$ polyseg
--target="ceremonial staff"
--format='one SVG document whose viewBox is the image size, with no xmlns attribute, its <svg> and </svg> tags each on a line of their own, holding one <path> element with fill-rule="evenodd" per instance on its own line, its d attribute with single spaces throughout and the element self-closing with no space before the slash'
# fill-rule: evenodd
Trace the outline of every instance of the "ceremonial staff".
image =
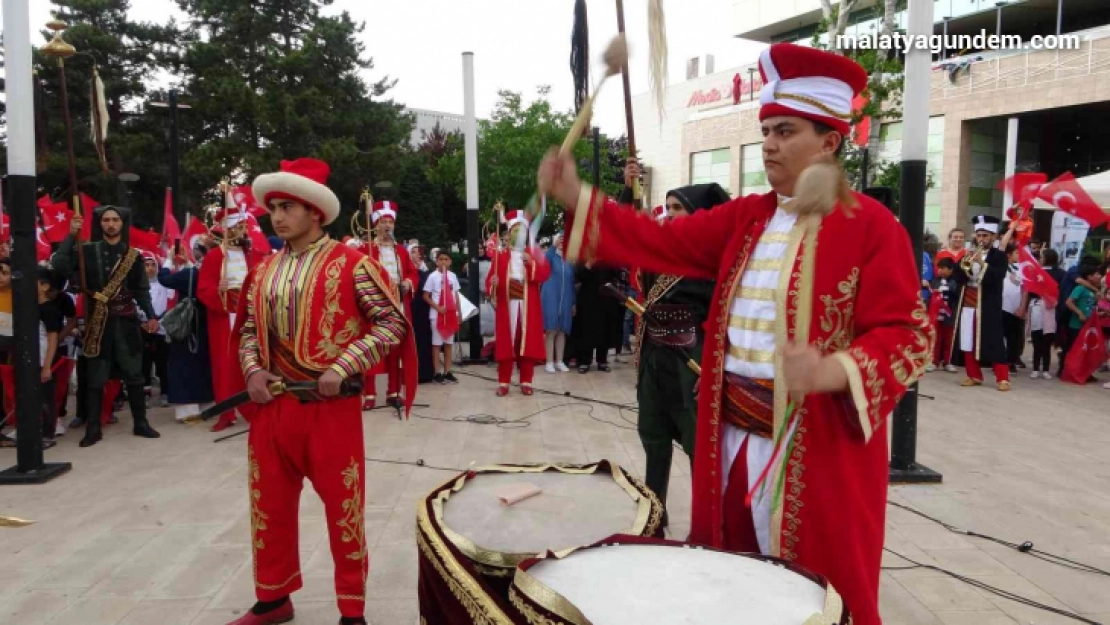
<svg viewBox="0 0 1110 625">
<path fill-rule="evenodd" d="M 628 140 L 629 158 L 635 159 L 637 154 L 635 136 L 629 72 L 626 55 L 620 69 L 622 76 L 625 115 L 626 119 L 626 135 Z M 618 31 L 621 38 L 625 37 L 625 28 L 623 0 L 616 0 Z M 633 182 L 633 204 L 638 209 L 642 208 L 642 191 L 638 177 Z"/>
<path fill-rule="evenodd" d="M 45 25 L 54 32 L 52 40 L 41 48 L 43 54 L 48 57 L 57 59 L 59 73 L 61 105 L 66 136 L 69 182 L 74 216 L 82 217 L 82 209 L 77 177 L 71 117 L 68 105 L 68 92 L 65 68 L 65 59 L 77 54 L 76 48 L 62 39 L 62 31 L 67 28 L 65 21 L 53 20 Z M 85 255 L 78 245 L 79 276 L 82 293 L 88 293 L 85 265 Z M 99 125 L 99 120 L 94 119 L 94 124 Z M 78 234 L 78 243 L 82 241 Z M 94 114 L 98 108 L 94 106 Z"/>
</svg>

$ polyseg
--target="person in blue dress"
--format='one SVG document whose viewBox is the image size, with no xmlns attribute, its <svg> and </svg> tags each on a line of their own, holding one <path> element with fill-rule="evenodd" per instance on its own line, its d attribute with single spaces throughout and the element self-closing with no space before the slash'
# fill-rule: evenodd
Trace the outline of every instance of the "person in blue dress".
<svg viewBox="0 0 1110 625">
<path fill-rule="evenodd" d="M 175 420 L 182 422 L 189 417 L 199 415 L 202 404 L 209 404 L 215 400 L 209 372 L 211 367 L 206 312 L 205 306 L 196 305 L 196 329 L 185 341 L 171 341 L 168 350 L 169 404 L 175 407 Z M 167 268 L 162 268 L 158 276 L 158 281 L 162 286 L 175 290 L 178 303 L 188 298 L 195 298 L 199 276 L 199 264 L 174 272 Z M 194 256 L 200 263 L 206 249 L 201 243 L 193 248 Z"/>
<path fill-rule="evenodd" d="M 565 364 L 565 351 L 567 336 L 571 333 L 573 318 L 576 313 L 575 268 L 566 262 L 562 255 L 562 238 L 559 234 L 547 251 L 546 258 L 551 270 L 550 278 L 541 287 L 541 298 L 545 332 L 547 363 L 545 369 L 547 373 L 568 372 L 569 368 Z"/>
</svg>

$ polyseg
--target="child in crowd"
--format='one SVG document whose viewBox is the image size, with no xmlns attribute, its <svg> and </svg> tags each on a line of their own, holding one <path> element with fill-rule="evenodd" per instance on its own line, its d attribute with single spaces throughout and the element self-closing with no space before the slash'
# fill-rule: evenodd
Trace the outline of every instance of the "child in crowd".
<svg viewBox="0 0 1110 625">
<path fill-rule="evenodd" d="M 952 258 L 943 257 L 937 263 L 935 276 L 931 283 L 932 297 L 942 298 L 937 319 L 937 336 L 934 363 L 927 368 L 931 371 L 942 368 L 948 372 L 954 373 L 958 370 L 951 362 L 951 349 L 953 345 L 953 335 L 955 327 L 955 319 L 954 312 L 958 307 L 959 287 L 951 277 L 956 268 L 956 263 Z"/>
<path fill-rule="evenodd" d="M 1019 247 L 1012 242 L 1006 250 L 1008 261 L 1007 275 L 1003 287 L 1003 320 L 1007 359 L 1011 373 L 1015 373 L 1019 367 L 1024 368 L 1024 364 L 1021 360 L 1021 356 L 1024 351 L 1025 327 L 1025 321 L 1021 306 L 1023 301 L 1022 274 L 1020 268 L 1021 257 Z"/>
<path fill-rule="evenodd" d="M 53 366 L 59 343 L 59 337 L 64 327 L 64 315 L 57 302 L 58 292 L 55 287 L 55 274 L 49 267 L 39 266 L 38 273 L 39 334 L 39 352 L 42 411 L 42 429 L 45 449 L 49 449 L 55 445 L 54 439 L 56 431 L 57 411 L 55 403 L 55 386 Z"/>
<path fill-rule="evenodd" d="M 457 275 L 450 271 L 452 260 L 449 252 L 440 250 L 437 254 L 436 259 L 437 270 L 428 277 L 424 289 L 424 299 L 430 308 L 429 316 L 432 333 L 432 343 L 433 365 L 435 369 L 434 381 L 439 384 L 450 383 L 457 385 L 458 381 L 451 371 L 455 336 L 460 326 L 459 313 L 461 308 L 458 297 L 460 287 Z M 443 353 L 443 363 L 441 369 L 440 360 Z"/>
<path fill-rule="evenodd" d="M 1033 349 L 1032 379 L 1052 379 L 1050 366 L 1052 346 L 1055 342 L 1057 329 L 1055 310 L 1047 308 L 1043 299 L 1036 294 L 1026 290 L 1022 308 L 1027 311 L 1030 326 Z M 1058 268 L 1059 256 L 1055 250 L 1049 248 L 1042 251 L 1040 259 L 1041 265 L 1058 284 L 1063 280 L 1063 271 Z"/>
</svg>

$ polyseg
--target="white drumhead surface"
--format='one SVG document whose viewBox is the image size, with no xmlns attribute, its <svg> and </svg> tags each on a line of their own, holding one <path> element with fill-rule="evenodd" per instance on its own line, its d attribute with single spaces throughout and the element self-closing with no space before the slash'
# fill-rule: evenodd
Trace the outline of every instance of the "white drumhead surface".
<svg viewBox="0 0 1110 625">
<path fill-rule="evenodd" d="M 470 540 L 480 547 L 498 552 L 537 554 L 549 549 L 555 551 L 592 544 L 617 533 L 628 532 L 635 522 L 639 505 L 614 480 L 611 474 L 570 474 L 548 471 L 543 473 L 481 474 L 466 482 L 461 491 L 452 494 L 444 504 L 444 522 L 447 527 Z M 510 506 L 502 506 L 497 497 L 497 491 L 505 485 L 529 483 L 537 486 L 544 492 Z"/>
<path fill-rule="evenodd" d="M 735 625 L 739 623 L 766 625 L 801 625 L 808 618 L 823 611 L 826 591 L 806 578 L 774 564 L 726 553 L 685 548 L 642 545 L 620 545 L 578 551 L 561 560 L 543 560 L 527 570 L 530 575 L 564 597 L 595 625 Z"/>
</svg>

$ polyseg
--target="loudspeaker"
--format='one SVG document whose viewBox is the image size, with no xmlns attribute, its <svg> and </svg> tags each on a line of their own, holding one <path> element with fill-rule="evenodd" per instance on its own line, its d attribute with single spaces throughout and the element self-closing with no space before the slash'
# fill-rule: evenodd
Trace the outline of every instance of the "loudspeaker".
<svg viewBox="0 0 1110 625">
<path fill-rule="evenodd" d="M 898 215 L 898 211 L 893 189 L 889 187 L 869 187 L 863 190 L 863 194 L 874 199 L 882 204 L 896 216 Z"/>
</svg>

